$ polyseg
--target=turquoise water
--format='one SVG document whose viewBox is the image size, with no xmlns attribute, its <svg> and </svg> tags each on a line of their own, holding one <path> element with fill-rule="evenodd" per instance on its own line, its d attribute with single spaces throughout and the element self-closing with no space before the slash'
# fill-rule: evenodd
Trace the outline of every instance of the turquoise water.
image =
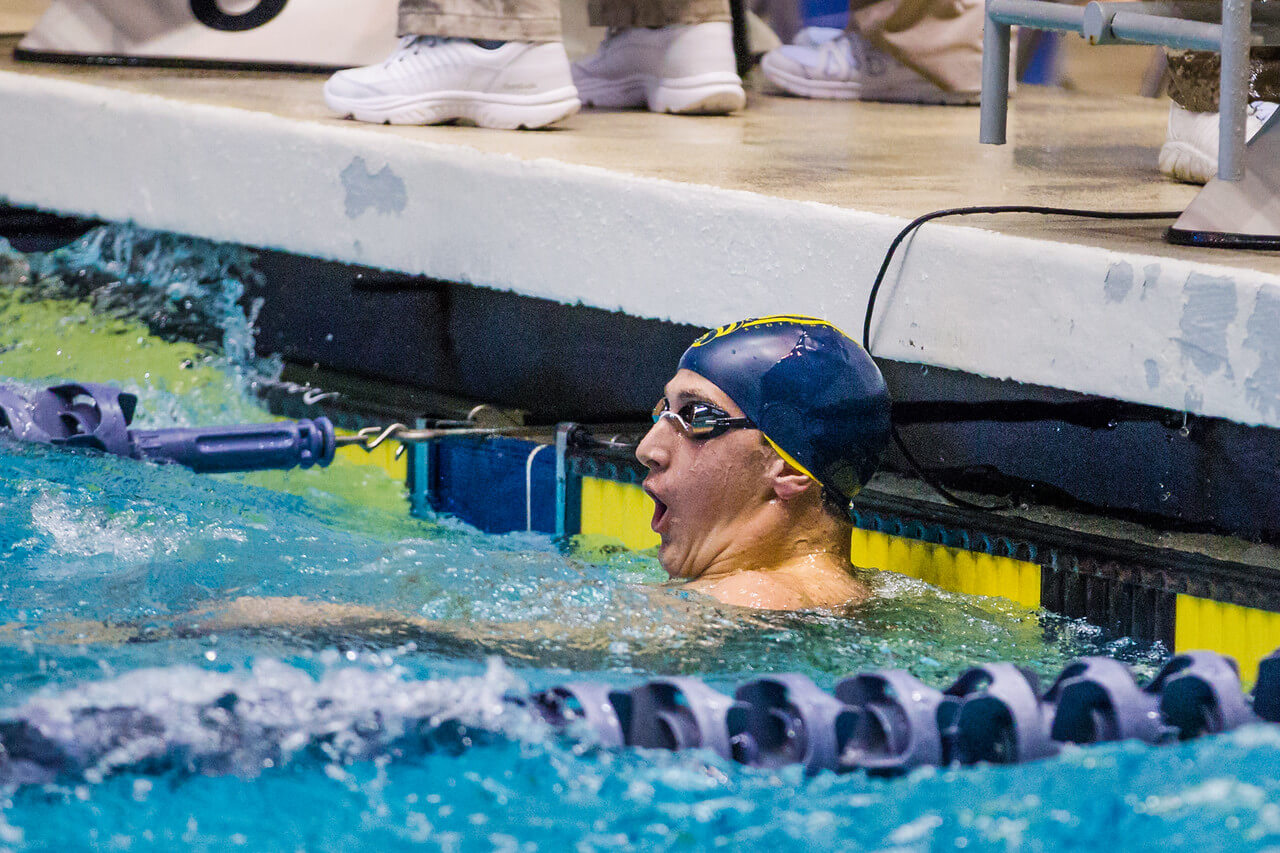
<svg viewBox="0 0 1280 853">
<path fill-rule="evenodd" d="M 873 574 L 876 600 L 852 618 L 748 613 L 668 588 L 653 556 L 535 535 L 485 536 L 454 520 L 408 518 L 400 486 L 367 468 L 337 462 L 330 470 L 214 476 L 0 439 L 0 731 L 12 737 L 21 721 L 36 722 L 57 744 L 36 769 L 0 761 L 0 849 L 22 850 L 697 849 L 725 847 L 901 850 L 1207 847 L 1257 850 L 1280 842 L 1280 729 L 1259 727 L 1174 747 L 1103 745 L 1028 766 L 922 771 L 898 780 L 754 770 L 701 753 L 613 752 L 556 736 L 502 699 L 572 679 L 630 686 L 653 674 L 690 673 L 727 690 L 757 672 L 799 671 L 826 687 L 853 671 L 900 666 L 941 687 L 972 663 L 1014 659 L 1048 677 L 1081 654 L 1113 654 L 1151 674 L 1163 652 L 1107 638 L 1089 626 L 993 601 L 945 593 L 894 573 Z M 113 380 L 139 395 L 141 427 L 262 420 L 251 386 L 276 365 L 251 357 L 252 324 L 237 302 L 253 256 L 240 250 L 111 227 L 52 257 L 0 252 L 0 374 L 33 388 L 60 379 Z"/>
</svg>

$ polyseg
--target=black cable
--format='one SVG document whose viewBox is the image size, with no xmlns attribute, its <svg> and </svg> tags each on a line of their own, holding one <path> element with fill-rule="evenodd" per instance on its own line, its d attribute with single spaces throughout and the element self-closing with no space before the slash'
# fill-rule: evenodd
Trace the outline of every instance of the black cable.
<svg viewBox="0 0 1280 853">
<path fill-rule="evenodd" d="M 893 257 L 902 242 L 914 231 L 927 222 L 943 217 L 979 214 L 1024 213 L 1110 220 L 1176 219 L 1183 211 L 1149 211 L 1145 212 L 1105 211 L 1026 205 L 992 205 L 953 208 L 935 211 L 915 218 L 897 234 L 891 243 L 869 293 L 863 329 L 863 347 L 870 353 L 870 333 L 875 303 Z M 959 497 L 948 491 L 923 468 L 908 449 L 898 430 L 897 422 L 890 420 L 891 436 L 914 473 L 946 500 L 963 508 L 982 511 L 997 511 L 1011 508 L 1015 504 L 1008 498 L 997 504 L 985 505 L 972 502 Z"/>
</svg>

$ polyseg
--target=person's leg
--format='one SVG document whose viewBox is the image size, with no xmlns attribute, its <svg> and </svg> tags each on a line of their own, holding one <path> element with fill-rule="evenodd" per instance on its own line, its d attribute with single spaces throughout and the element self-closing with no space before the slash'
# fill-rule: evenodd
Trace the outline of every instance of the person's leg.
<svg viewBox="0 0 1280 853">
<path fill-rule="evenodd" d="M 589 14 L 592 25 L 612 28 L 596 54 L 575 64 L 572 72 L 584 104 L 608 108 L 646 107 L 652 111 L 686 114 L 726 114 L 745 105 L 745 94 L 736 71 L 728 0 L 589 0 Z"/>
<path fill-rule="evenodd" d="M 398 124 L 436 124 L 461 119 L 487 128 L 538 128 L 573 115 L 580 105 L 560 36 L 559 0 L 401 0 L 399 10 L 400 48 L 382 63 L 335 73 L 324 86 L 325 102 L 337 113 L 363 121 Z"/>
<path fill-rule="evenodd" d="M 531 42 L 557 42 L 562 39 L 559 0 L 401 0 L 398 11 L 399 36 L 431 36 L 491 40 Z"/>
<path fill-rule="evenodd" d="M 1172 100 L 1166 140 L 1159 153 L 1159 168 L 1161 172 L 1176 179 L 1192 183 L 1205 183 L 1216 175 L 1218 150 L 1220 57 L 1216 52 L 1170 50 L 1166 52 L 1169 72 L 1169 94 Z M 1256 133 L 1280 101 L 1280 48 L 1254 48 L 1250 54 L 1250 104 L 1246 130 L 1249 137 Z"/>
<path fill-rule="evenodd" d="M 979 92 L 981 88 L 982 46 L 984 7 L 982 0 L 880 0 L 851 9 L 851 16 L 858 32 L 874 47 L 886 53 L 946 91 L 955 92 Z"/>
<path fill-rule="evenodd" d="M 816 97 L 928 103 L 976 104 L 981 88 L 983 0 L 878 0 L 860 5 L 854 1 L 849 32 L 818 44 L 785 45 L 765 55 L 761 66 L 767 78 L 787 92 L 808 97 Z"/>
<path fill-rule="evenodd" d="M 712 22 L 729 22 L 731 18 L 728 0 L 589 0 L 588 5 L 589 18 L 592 25 L 621 29 L 640 27 L 654 28 L 672 25 L 688 25 Z"/>
<path fill-rule="evenodd" d="M 1219 106 L 1220 56 L 1215 52 L 1180 50 L 1167 50 L 1166 54 L 1169 72 L 1169 96 L 1180 106 L 1192 112 L 1217 112 Z M 1253 48 L 1250 53 L 1250 101 L 1280 102 L 1280 48 Z"/>
</svg>

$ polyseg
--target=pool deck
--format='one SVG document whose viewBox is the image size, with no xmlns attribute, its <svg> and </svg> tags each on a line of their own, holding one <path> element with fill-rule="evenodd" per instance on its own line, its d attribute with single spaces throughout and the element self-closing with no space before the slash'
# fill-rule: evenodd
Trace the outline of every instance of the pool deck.
<svg viewBox="0 0 1280 853">
<path fill-rule="evenodd" d="M 731 117 L 676 117 L 637 112 L 584 111 L 551 131 L 527 132 L 363 125 L 330 115 L 320 98 L 322 76 L 79 66 L 16 62 L 11 35 L 0 39 L 0 110 L 5 126 L 0 162 L 0 197 L 10 202 L 454 281 L 702 326 L 769 313 L 816 313 L 860 333 L 869 288 L 891 238 L 909 219 L 932 210 L 966 205 L 1031 204 L 1118 210 L 1181 210 L 1199 190 L 1158 176 L 1155 157 L 1164 135 L 1167 102 L 1131 96 L 1090 97 L 1025 86 L 1010 108 L 1010 145 L 979 146 L 977 109 L 808 101 L 750 91 L 747 110 Z M 1161 241 L 1164 222 L 1114 223 L 1004 214 L 932 224 L 904 246 L 881 294 L 872 344 L 877 356 L 1280 427 L 1280 284 L 1280 255 L 1175 247 Z"/>
</svg>

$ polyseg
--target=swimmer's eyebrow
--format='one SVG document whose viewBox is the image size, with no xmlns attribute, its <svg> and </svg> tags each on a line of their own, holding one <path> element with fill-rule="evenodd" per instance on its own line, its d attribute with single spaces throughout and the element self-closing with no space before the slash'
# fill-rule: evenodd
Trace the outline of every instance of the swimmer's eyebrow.
<svg viewBox="0 0 1280 853">
<path fill-rule="evenodd" d="M 673 395 L 669 394 L 665 395 L 669 406 L 673 410 L 677 410 L 681 408 L 683 403 L 687 402 L 691 399 L 688 391 L 681 391 Z"/>
<path fill-rule="evenodd" d="M 676 410 L 682 408 L 683 404 L 691 402 L 698 403 L 703 403 L 714 407 L 719 408 L 717 404 L 711 401 L 707 395 L 696 389 L 692 390 L 684 389 L 673 395 L 669 394 L 665 395 L 671 409 Z"/>
</svg>

